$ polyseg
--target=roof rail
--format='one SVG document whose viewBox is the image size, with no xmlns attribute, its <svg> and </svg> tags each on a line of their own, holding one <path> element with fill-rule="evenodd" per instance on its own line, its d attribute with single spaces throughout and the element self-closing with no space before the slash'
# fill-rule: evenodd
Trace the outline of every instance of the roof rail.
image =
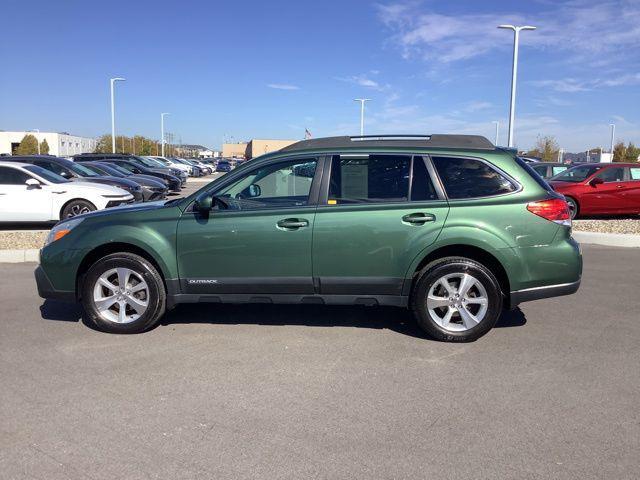
<svg viewBox="0 0 640 480">
<path fill-rule="evenodd" d="M 280 149 L 286 152 L 313 149 L 329 149 L 356 148 L 365 146 L 370 147 L 389 147 L 428 148 L 451 148 L 493 150 L 496 148 L 486 137 L 474 135 L 452 135 L 448 134 L 410 135 L 373 135 L 328 137 L 304 140 Z"/>
</svg>

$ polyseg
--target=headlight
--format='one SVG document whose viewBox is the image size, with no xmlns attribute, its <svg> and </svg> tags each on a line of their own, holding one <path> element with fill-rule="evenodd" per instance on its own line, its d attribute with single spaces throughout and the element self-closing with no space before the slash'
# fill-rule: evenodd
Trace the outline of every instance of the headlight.
<svg viewBox="0 0 640 480">
<path fill-rule="evenodd" d="M 85 219 L 81 218 L 75 218 L 73 219 L 67 220 L 59 223 L 54 226 L 51 230 L 45 241 L 45 247 L 51 243 L 60 239 L 69 233 Z"/>
</svg>

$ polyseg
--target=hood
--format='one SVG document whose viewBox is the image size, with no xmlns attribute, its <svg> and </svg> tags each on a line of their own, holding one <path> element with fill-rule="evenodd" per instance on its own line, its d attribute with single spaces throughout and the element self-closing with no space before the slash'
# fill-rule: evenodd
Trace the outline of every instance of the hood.
<svg viewBox="0 0 640 480">
<path fill-rule="evenodd" d="M 87 191 L 85 192 L 101 195 L 118 195 L 131 197 L 130 193 L 116 186 L 102 183 L 79 181 L 75 181 L 68 184 L 57 184 L 61 189 L 65 189 L 66 186 L 76 191 Z"/>
<path fill-rule="evenodd" d="M 159 177 L 155 177 L 150 175 L 139 174 L 139 175 L 135 174 L 128 177 L 127 178 L 139 184 L 144 186 L 157 188 L 161 187 L 163 188 L 167 188 L 167 185 Z"/>
<path fill-rule="evenodd" d="M 94 218 L 117 214 L 125 212 L 130 213 L 160 209 L 165 207 L 167 200 L 162 200 L 158 201 L 141 203 L 135 203 L 122 205 L 100 210 L 93 211 L 79 216 L 80 217 Z"/>
<path fill-rule="evenodd" d="M 84 181 L 89 182 L 110 185 L 127 188 L 135 190 L 140 186 L 134 181 L 129 179 L 117 177 L 109 176 L 102 176 L 98 177 L 80 177 L 73 180 L 80 182 Z"/>
<path fill-rule="evenodd" d="M 557 191 L 564 190 L 574 188 L 579 186 L 582 185 L 582 182 L 568 182 L 556 180 L 550 180 L 546 181 L 555 189 L 553 190 L 559 190 Z"/>
</svg>

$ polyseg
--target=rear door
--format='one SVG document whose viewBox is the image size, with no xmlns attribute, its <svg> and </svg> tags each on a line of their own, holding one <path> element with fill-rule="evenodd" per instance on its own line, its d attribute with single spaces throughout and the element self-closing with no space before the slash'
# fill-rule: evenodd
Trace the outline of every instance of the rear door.
<svg viewBox="0 0 640 480">
<path fill-rule="evenodd" d="M 313 276 L 320 293 L 326 295 L 400 295 L 405 275 L 416 254 L 435 241 L 444 224 L 449 208 L 441 192 L 435 187 L 430 174 L 431 166 L 426 157 L 420 156 L 389 154 L 344 154 L 328 157 L 323 179 L 313 234 Z"/>
<path fill-rule="evenodd" d="M 625 178 L 627 186 L 625 193 L 629 208 L 629 213 L 640 214 L 640 166 L 636 167 L 628 167 Z"/>
</svg>

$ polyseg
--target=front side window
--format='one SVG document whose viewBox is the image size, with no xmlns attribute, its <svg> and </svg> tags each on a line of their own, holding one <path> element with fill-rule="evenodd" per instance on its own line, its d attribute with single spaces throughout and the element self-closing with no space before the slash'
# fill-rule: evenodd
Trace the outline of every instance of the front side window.
<svg viewBox="0 0 640 480">
<path fill-rule="evenodd" d="M 382 155 L 337 155 L 332 158 L 331 173 L 328 200 L 328 204 L 370 203 L 387 202 L 407 202 L 409 197 L 409 184 L 411 157 L 409 156 L 380 154 Z"/>
<path fill-rule="evenodd" d="M 261 167 L 246 174 L 239 180 L 217 192 L 216 196 L 222 199 L 228 204 L 228 208 L 234 210 L 248 210 L 270 208 L 278 208 L 308 205 L 310 191 L 318 160 L 309 158 L 277 163 Z"/>
<path fill-rule="evenodd" d="M 432 159 L 438 173 L 449 198 L 454 199 L 460 199 L 484 197 L 505 194 L 515 191 L 518 187 L 493 168 L 481 161 L 474 159 L 450 157 L 440 157 L 434 156 Z"/>
<path fill-rule="evenodd" d="M 19 170 L 13 168 L 7 167 L 0 167 L 0 185 L 24 185 L 27 179 L 32 178 L 25 173 Z"/>
<path fill-rule="evenodd" d="M 613 167 L 611 168 L 605 168 L 602 172 L 598 174 L 597 178 L 599 178 L 605 182 L 605 183 L 610 182 L 620 182 L 624 180 L 624 167 Z"/>
<path fill-rule="evenodd" d="M 557 175 L 565 171 L 569 167 L 565 166 L 553 166 L 552 169 L 552 175 Z"/>
<path fill-rule="evenodd" d="M 544 178 L 546 176 L 547 172 L 547 165 L 535 165 L 531 167 L 533 170 Z"/>
<path fill-rule="evenodd" d="M 35 165 L 27 165 L 23 168 L 35 174 L 49 182 L 56 184 L 67 183 L 70 181 L 65 178 L 50 171 Z"/>
</svg>

